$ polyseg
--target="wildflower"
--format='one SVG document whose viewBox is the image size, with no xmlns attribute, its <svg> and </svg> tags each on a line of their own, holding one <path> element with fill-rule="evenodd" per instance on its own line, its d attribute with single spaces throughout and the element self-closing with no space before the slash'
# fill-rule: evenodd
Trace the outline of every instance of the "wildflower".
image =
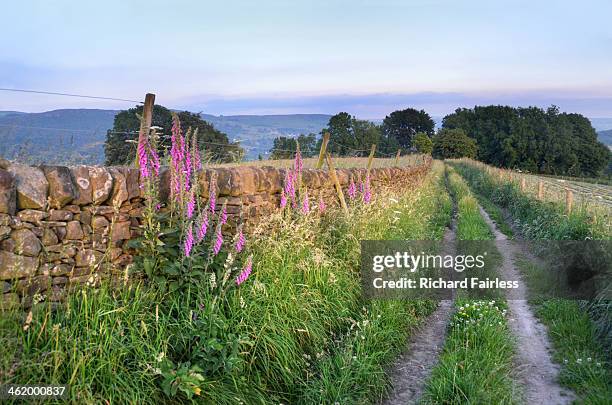
<svg viewBox="0 0 612 405">
<path fill-rule="evenodd" d="M 186 237 L 184 243 L 184 252 L 186 257 L 189 257 L 194 243 L 193 235 L 192 224 L 190 224 L 187 230 Z"/>
<path fill-rule="evenodd" d="M 156 149 L 149 146 L 149 150 L 151 155 L 151 162 L 156 176 L 159 176 L 160 164 L 160 159 Z"/>
<path fill-rule="evenodd" d="M 211 213 L 215 213 L 216 203 L 216 187 L 217 189 L 216 175 L 213 174 L 211 177 L 211 180 L 209 188 L 209 205 Z"/>
<path fill-rule="evenodd" d="M 208 211 L 204 210 L 200 217 L 200 223 L 198 228 L 196 232 L 198 240 L 198 242 L 199 242 L 203 239 L 206 234 L 208 226 Z"/>
<path fill-rule="evenodd" d="M 250 274 L 252 270 L 252 255 L 248 257 L 248 258 L 244 268 L 243 269 L 236 279 L 236 284 L 239 285 L 246 281 Z"/>
<path fill-rule="evenodd" d="M 227 215 L 226 205 L 224 204 L 222 208 L 222 210 L 220 214 L 220 221 L 221 225 L 223 225 L 227 223 L 228 216 Z"/>
<path fill-rule="evenodd" d="M 194 161 L 193 162 L 193 166 L 196 171 L 201 169 L 202 167 L 197 140 L 197 129 L 193 132 L 192 143 L 192 153 Z"/>
<path fill-rule="evenodd" d="M 371 200 L 371 194 L 370 181 L 369 174 L 366 178 L 365 185 L 364 183 L 363 200 L 364 204 L 369 204 Z"/>
<path fill-rule="evenodd" d="M 575 361 L 579 364 L 581 364 L 582 363 L 582 359 L 580 358 Z"/>
<path fill-rule="evenodd" d="M 210 274 L 209 283 L 211 289 L 212 289 L 216 288 L 217 284 L 216 281 L 216 275 L 214 272 Z"/>
<path fill-rule="evenodd" d="M 303 201 L 302 206 L 302 212 L 305 216 L 306 215 L 310 212 L 310 208 L 308 194 L 306 194 Z"/>
<path fill-rule="evenodd" d="M 192 189 L 190 193 L 189 200 L 187 204 L 187 211 L 186 209 L 187 218 L 191 219 L 193 215 L 195 208 L 195 197 L 193 189 Z"/>
<path fill-rule="evenodd" d="M 301 157 L 301 153 L 298 146 L 298 148 L 296 152 L 294 163 L 294 168 L 297 175 L 301 174 L 303 167 L 303 162 Z"/>
<path fill-rule="evenodd" d="M 280 207 L 280 208 L 284 208 L 286 206 L 287 202 L 287 197 L 285 193 L 285 192 L 284 188 L 281 192 Z"/>
<path fill-rule="evenodd" d="M 348 188 L 347 192 L 350 199 L 355 199 L 356 195 L 356 186 L 353 180 L 351 178 L 351 182 Z"/>
<path fill-rule="evenodd" d="M 223 238 L 221 230 L 221 226 L 218 226 L 217 229 L 216 238 L 215 242 L 213 246 L 213 251 L 214 255 L 216 255 L 220 252 L 223 242 Z"/>
<path fill-rule="evenodd" d="M 235 246 L 236 252 L 238 252 L 238 253 L 242 251 L 246 242 L 246 240 L 243 233 L 242 227 L 241 225 L 238 235 L 237 240 Z"/>
<path fill-rule="evenodd" d="M 184 141 L 182 135 L 179 118 L 175 113 L 173 116 L 173 120 L 171 140 L 171 151 L 170 149 L 172 174 L 171 179 L 171 189 L 173 196 L 177 197 L 180 192 L 181 179 L 183 171 L 184 145 Z"/>
<path fill-rule="evenodd" d="M 145 179 L 149 177 L 148 165 L 147 150 L 147 141 L 144 136 L 143 139 L 139 142 L 137 151 L 140 170 L 141 179 Z"/>
<path fill-rule="evenodd" d="M 320 194 L 319 199 L 318 206 L 320 214 L 321 213 L 325 212 L 326 208 L 326 205 L 324 200 L 322 194 Z"/>
<path fill-rule="evenodd" d="M 295 197 L 296 192 L 295 185 L 295 177 L 296 179 L 295 173 L 291 170 L 286 171 L 285 179 L 284 192 L 287 197 L 291 197 L 293 200 Z"/>
</svg>

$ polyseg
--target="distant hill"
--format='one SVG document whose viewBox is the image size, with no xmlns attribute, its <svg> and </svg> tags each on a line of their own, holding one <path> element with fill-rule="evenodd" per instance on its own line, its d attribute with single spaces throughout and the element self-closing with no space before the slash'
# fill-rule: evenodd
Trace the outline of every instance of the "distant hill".
<svg viewBox="0 0 612 405">
<path fill-rule="evenodd" d="M 273 139 L 279 136 L 286 136 L 295 137 L 300 134 L 319 133 L 327 124 L 332 115 L 316 114 L 265 115 L 250 115 L 218 116 L 202 114 L 202 118 L 211 123 L 219 130 L 226 133 L 232 139 L 242 140 L 241 144 L 246 148 L 248 159 L 256 159 L 260 153 L 265 158 L 273 143 Z"/>
<path fill-rule="evenodd" d="M 0 111 L 0 156 L 34 164 L 43 163 L 102 164 L 104 160 L 104 143 L 107 129 L 112 128 L 114 117 L 118 111 L 114 110 L 80 109 L 65 109 L 38 113 L 27 113 L 11 111 Z M 273 139 L 278 136 L 296 136 L 302 133 L 307 134 L 311 132 L 317 133 L 326 126 L 331 116 L 320 114 L 260 115 L 217 116 L 202 114 L 203 118 L 228 135 L 230 139 L 242 140 L 242 144 L 247 151 L 247 158 L 256 159 L 260 153 L 265 157 L 272 145 Z"/>
<path fill-rule="evenodd" d="M 607 145 L 609 146 L 607 147 L 612 147 L 612 129 L 608 129 L 610 130 L 599 131 L 598 134 L 597 132 L 599 141 Z"/>
<path fill-rule="evenodd" d="M 38 113 L 25 113 L 4 111 L 0 112 L 0 156 L 33 164 L 44 163 L 73 163 L 102 164 L 104 155 L 103 146 L 107 129 L 112 128 L 114 117 L 117 111 L 111 110 L 83 109 L 64 109 Z"/>
</svg>

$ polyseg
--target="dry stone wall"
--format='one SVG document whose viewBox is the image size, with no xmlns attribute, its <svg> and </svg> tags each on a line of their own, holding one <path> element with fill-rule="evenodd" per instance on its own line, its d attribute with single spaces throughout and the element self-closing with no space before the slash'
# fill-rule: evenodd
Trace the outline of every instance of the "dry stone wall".
<svg viewBox="0 0 612 405">
<path fill-rule="evenodd" d="M 0 283 L 3 289 L 0 308 L 22 305 L 27 307 L 35 300 L 62 301 L 68 287 L 96 283 L 102 279 L 122 274 L 124 268 L 133 261 L 135 252 L 125 242 L 139 236 L 144 197 L 141 193 L 138 169 L 130 167 L 46 166 L 28 166 L 0 159 Z M 278 209 L 286 170 L 270 167 L 239 166 L 232 168 L 203 169 L 197 176 L 204 194 L 203 198 L 208 198 L 209 182 L 213 172 L 217 179 L 218 208 L 226 204 L 230 226 L 228 231 L 242 221 L 248 227 Z M 419 180 L 428 171 L 431 161 L 415 167 L 372 169 L 370 176 L 373 190 L 383 187 L 401 187 Z M 337 198 L 329 173 L 325 170 L 306 169 L 303 173 L 303 181 L 314 203 L 321 194 L 328 205 L 337 204 Z M 352 179 L 365 179 L 366 169 L 338 169 L 337 174 L 341 185 L 346 188 Z M 162 171 L 160 178 L 160 191 L 162 202 L 167 198 L 169 187 L 169 171 Z"/>
</svg>

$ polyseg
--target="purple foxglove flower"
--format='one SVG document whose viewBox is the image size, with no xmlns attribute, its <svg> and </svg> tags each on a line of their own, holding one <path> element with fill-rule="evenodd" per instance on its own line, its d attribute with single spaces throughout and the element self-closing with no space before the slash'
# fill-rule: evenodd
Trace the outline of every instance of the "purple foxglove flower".
<svg viewBox="0 0 612 405">
<path fill-rule="evenodd" d="M 247 280 L 252 271 L 252 256 L 249 256 L 245 265 L 245 266 L 242 271 L 237 277 L 236 280 L 236 284 L 240 286 L 243 282 Z"/>
<path fill-rule="evenodd" d="M 323 199 L 322 195 L 321 194 L 319 200 L 318 205 L 319 211 L 320 213 L 324 213 L 326 209 L 326 205 L 324 200 Z"/>
<path fill-rule="evenodd" d="M 197 241 L 199 242 L 203 240 L 206 234 L 208 226 L 208 211 L 204 210 L 200 218 L 200 224 L 198 228 L 196 233 L 197 235 Z"/>
<path fill-rule="evenodd" d="M 285 207 L 287 203 L 287 197 L 284 190 L 281 191 L 280 208 L 285 208 Z"/>
<path fill-rule="evenodd" d="M 306 194 L 303 201 L 302 206 L 302 212 L 305 216 L 306 215 L 310 212 L 310 206 L 309 201 L 308 194 Z"/>
<path fill-rule="evenodd" d="M 192 218 L 195 208 L 195 198 L 193 190 L 190 193 L 190 198 L 187 204 L 186 215 L 187 213 L 187 218 L 190 219 Z"/>
<path fill-rule="evenodd" d="M 242 229 L 242 227 L 239 232 L 237 240 L 235 245 L 235 249 L 237 253 L 239 253 L 243 250 L 246 243 L 246 237 L 245 239 Z"/>
<path fill-rule="evenodd" d="M 210 184 L 209 189 L 209 202 L 210 212 L 214 214 L 216 207 L 216 176 L 212 175 Z"/>
<path fill-rule="evenodd" d="M 141 180 L 149 177 L 148 163 L 147 152 L 147 140 L 143 139 L 138 145 L 138 157 L 140 170 Z"/>
<path fill-rule="evenodd" d="M 351 182 L 349 186 L 347 191 L 350 199 L 355 199 L 356 195 L 356 186 L 353 180 L 351 180 Z"/>
<path fill-rule="evenodd" d="M 294 169 L 296 173 L 297 174 L 301 174 L 303 167 L 303 163 L 301 155 L 301 153 L 298 149 L 296 152 L 294 163 Z"/>
<path fill-rule="evenodd" d="M 220 225 L 217 229 L 216 238 L 215 242 L 213 246 L 213 251 L 214 255 L 216 255 L 220 252 L 223 242 L 223 238 L 221 230 L 221 229 Z"/>
<path fill-rule="evenodd" d="M 194 243 L 193 236 L 192 224 L 190 224 L 188 229 L 187 232 L 184 243 L 184 252 L 186 257 L 189 257 Z"/>
<path fill-rule="evenodd" d="M 159 156 L 157 152 L 154 148 L 150 148 L 150 152 L 151 156 L 152 164 L 155 174 L 158 178 L 159 174 L 160 168 L 161 165 Z"/>
<path fill-rule="evenodd" d="M 222 208 L 222 210 L 220 214 L 220 221 L 221 225 L 223 225 L 227 223 L 228 216 L 227 213 L 226 205 L 224 204 Z"/>
</svg>

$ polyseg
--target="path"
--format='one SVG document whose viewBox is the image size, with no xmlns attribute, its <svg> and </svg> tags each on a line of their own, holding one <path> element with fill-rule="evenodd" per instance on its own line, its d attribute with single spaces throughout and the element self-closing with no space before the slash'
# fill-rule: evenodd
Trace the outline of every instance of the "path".
<svg viewBox="0 0 612 405">
<path fill-rule="evenodd" d="M 445 342 L 447 326 L 454 309 L 452 300 L 442 300 L 435 312 L 426 319 L 421 326 L 411 337 L 403 354 L 399 356 L 389 372 L 393 389 L 383 404 L 388 405 L 401 405 L 417 403 L 421 396 L 433 368 L 437 364 L 439 356 Z M 455 254 L 455 221 L 453 220 L 450 227 L 446 230 L 443 240 L 443 254 Z"/>
<path fill-rule="evenodd" d="M 514 241 L 508 240 L 504 234 L 499 231 L 496 225 L 480 206 L 480 213 L 494 233 L 497 248 L 503 258 L 503 262 L 499 272 L 503 278 L 509 280 L 519 280 L 520 287 L 507 296 L 510 316 L 509 325 L 512 331 L 517 338 L 517 354 L 516 359 L 518 376 L 524 388 L 526 404 L 570 404 L 574 398 L 573 393 L 562 387 L 556 382 L 559 371 L 559 366 L 552 362 L 550 354 L 550 344 L 545 326 L 540 323 L 534 315 L 527 302 L 527 291 L 520 274 L 514 264 L 514 259 L 520 249 Z"/>
</svg>

